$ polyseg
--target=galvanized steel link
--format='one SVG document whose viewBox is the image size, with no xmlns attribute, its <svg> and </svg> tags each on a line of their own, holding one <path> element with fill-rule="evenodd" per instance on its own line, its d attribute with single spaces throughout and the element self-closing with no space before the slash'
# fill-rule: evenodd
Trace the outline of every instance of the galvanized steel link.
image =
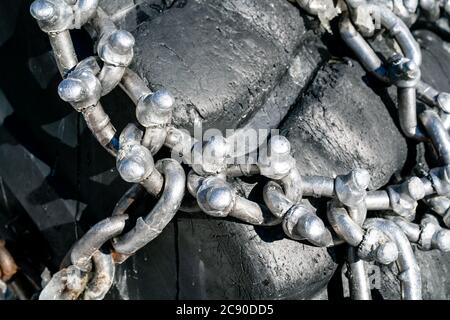
<svg viewBox="0 0 450 320">
<path fill-rule="evenodd" d="M 430 170 L 427 177 L 410 177 L 400 184 L 389 186 L 384 190 L 367 191 L 370 179 L 369 172 L 360 167 L 345 175 L 335 177 L 301 176 L 291 152 L 289 140 L 282 136 L 272 136 L 266 148 L 260 148 L 257 164 L 229 166 L 230 144 L 222 135 L 215 135 L 203 143 L 171 125 L 175 100 L 167 90 L 152 92 L 138 75 L 128 68 L 133 58 L 134 37 L 127 31 L 118 29 L 95 0 L 62 1 L 50 0 L 35 0 L 29 9 L 43 31 L 48 33 L 63 80 L 57 89 L 60 97 L 82 113 L 89 127 L 99 142 L 116 160 L 118 172 L 125 181 L 134 184 L 118 203 L 111 217 L 96 224 L 75 244 L 70 253 L 71 264 L 54 275 L 41 294 L 40 299 L 102 299 L 112 285 L 116 263 L 120 263 L 158 236 L 180 208 L 186 189 L 195 198 L 198 209 L 211 216 L 219 218 L 233 217 L 250 224 L 267 226 L 281 224 L 288 238 L 324 247 L 345 243 L 349 246 L 348 257 L 355 298 L 368 299 L 363 260 L 387 264 L 395 262 L 399 265 L 404 299 L 421 299 L 420 273 L 409 242 L 418 243 L 422 250 L 438 249 L 450 251 L 450 231 L 442 227 L 434 216 L 426 214 L 419 226 L 411 222 L 415 216 L 418 201 L 424 200 L 435 213 L 443 217 L 446 226 L 450 226 L 450 189 L 448 167 L 450 160 L 450 115 L 449 94 L 437 91 L 420 80 L 421 51 L 408 26 L 418 18 L 417 7 L 421 8 L 428 20 L 433 21 L 450 12 L 449 2 L 433 1 L 380 1 L 350 0 L 337 2 L 320 0 L 296 1 L 301 8 L 318 17 L 325 28 L 329 30 L 329 20 L 340 15 L 339 29 L 342 38 L 368 72 L 384 84 L 397 86 L 400 125 L 406 137 L 422 141 L 431 141 L 444 165 Z M 143 133 L 135 124 L 129 124 L 119 136 L 99 100 L 119 85 L 136 105 L 135 113 L 138 122 L 146 129 Z M 98 58 L 92 57 L 78 62 L 68 30 L 81 27 L 88 22 L 96 33 Z M 238 192 L 230 182 L 231 178 L 260 175 L 269 179 L 263 190 L 264 203 L 253 202 Z M 160 199 L 146 217 L 138 219 L 134 228 L 122 236 L 128 207 L 145 191 Z M 364 37 L 372 35 L 378 29 L 386 29 L 402 51 L 386 59 L 389 63 L 384 64 Z M 172 159 L 164 159 L 154 163 L 154 157 L 163 146 L 178 152 L 191 168 L 187 176 L 179 163 Z M 306 197 L 329 198 L 327 221 L 321 219 Z M 366 218 L 368 211 L 388 211 L 382 219 Z M 418 115 L 416 106 L 416 97 L 430 108 Z M 103 252 L 109 245 L 113 247 L 112 251 Z"/>
</svg>

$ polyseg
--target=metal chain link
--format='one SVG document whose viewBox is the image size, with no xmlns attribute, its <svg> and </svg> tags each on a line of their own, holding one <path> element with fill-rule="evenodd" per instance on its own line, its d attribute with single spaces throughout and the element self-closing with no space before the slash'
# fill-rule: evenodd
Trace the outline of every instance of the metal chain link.
<svg viewBox="0 0 450 320">
<path fill-rule="evenodd" d="M 435 216 L 426 214 L 419 225 L 410 222 L 415 218 L 418 201 L 423 200 L 450 228 L 450 139 L 448 134 L 450 103 L 449 94 L 437 91 L 420 80 L 421 50 L 407 26 L 419 18 L 417 0 L 381 1 L 347 0 L 334 7 L 334 2 L 321 0 L 297 1 L 301 8 L 325 21 L 340 14 L 340 33 L 343 40 L 353 51 L 366 70 L 383 83 L 397 86 L 400 125 L 407 138 L 432 142 L 444 166 L 431 169 L 426 177 L 410 177 L 401 184 L 390 186 L 383 190 L 367 191 L 370 180 L 369 171 L 357 168 L 348 174 L 335 177 L 301 176 L 291 153 L 289 140 L 281 136 L 272 136 L 265 151 L 260 149 L 257 165 L 228 165 L 230 142 L 219 134 L 204 142 L 196 140 L 187 133 L 172 126 L 173 97 L 165 90 L 152 92 L 141 78 L 128 68 L 133 58 L 134 38 L 128 31 L 118 29 L 94 0 L 35 0 L 30 9 L 43 31 L 48 33 L 63 80 L 58 88 L 59 95 L 83 115 L 89 128 L 102 146 L 116 158 L 118 171 L 122 178 L 133 185 L 117 204 L 112 216 L 96 224 L 75 244 L 70 253 L 70 264 L 55 274 L 40 295 L 40 299 L 102 299 L 113 283 L 114 263 L 121 263 L 160 234 L 181 206 L 186 189 L 198 201 L 192 208 L 214 217 L 233 217 L 249 224 L 270 226 L 280 224 L 288 237 L 295 240 L 305 240 L 316 246 L 328 247 L 345 243 L 350 247 L 349 256 L 355 297 L 362 299 L 371 298 L 365 282 L 363 259 L 384 264 L 397 263 L 402 276 L 402 297 L 406 299 L 421 299 L 420 271 L 409 242 L 419 244 L 420 249 L 450 251 L 450 230 L 442 227 Z M 144 133 L 131 123 L 119 135 L 98 100 L 119 85 L 135 104 L 137 121 L 146 129 Z M 95 32 L 97 58 L 91 57 L 78 63 L 69 31 L 89 23 Z M 259 175 L 270 179 L 263 191 L 264 204 L 254 202 L 237 192 L 226 178 Z M 127 208 L 145 191 L 159 199 L 149 215 L 138 219 L 134 228 L 126 234 L 121 234 L 125 225 Z M 400 52 L 387 59 L 388 63 L 384 64 L 363 36 L 371 36 L 378 29 L 387 30 L 401 48 Z M 187 161 L 198 155 L 201 160 L 193 163 L 187 177 L 179 162 L 172 159 L 164 159 L 154 163 L 153 157 L 163 145 L 177 152 Z M 450 12 L 448 1 L 420 1 L 420 8 L 427 20 L 434 21 Z M 329 198 L 327 217 L 330 229 L 305 198 Z M 416 97 L 426 103 L 429 108 L 417 115 Z M 381 211 L 385 218 L 366 219 L 367 211 Z"/>
</svg>

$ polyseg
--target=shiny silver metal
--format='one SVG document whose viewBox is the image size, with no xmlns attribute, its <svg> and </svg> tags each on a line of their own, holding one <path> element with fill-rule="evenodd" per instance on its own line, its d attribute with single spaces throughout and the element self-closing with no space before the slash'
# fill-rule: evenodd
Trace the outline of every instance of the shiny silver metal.
<svg viewBox="0 0 450 320">
<path fill-rule="evenodd" d="M 197 199 L 198 204 L 202 211 L 214 217 L 224 217 L 228 216 L 235 206 L 237 195 L 231 186 L 222 178 L 215 176 L 210 176 L 202 180 L 194 195 Z"/>
<path fill-rule="evenodd" d="M 172 112 L 174 104 L 174 99 L 168 91 L 162 90 L 153 93 L 136 73 L 129 69 L 126 69 L 120 84 L 122 88 L 136 105 L 136 117 L 140 124 L 144 126 L 146 130 L 143 138 L 142 145 L 148 147 L 152 154 L 156 154 L 163 145 L 166 139 L 167 135 L 168 126 L 171 122 L 172 118 Z"/>
<path fill-rule="evenodd" d="M 432 87 L 422 81 L 419 81 L 416 86 L 417 96 L 418 98 L 430 106 L 435 107 L 440 109 L 446 113 L 450 113 L 450 94 L 445 92 L 440 92 L 436 90 Z"/>
<path fill-rule="evenodd" d="M 425 215 L 422 219 L 420 223 L 421 232 L 420 237 L 418 242 L 421 249 L 426 250 L 437 249 L 446 252 L 450 252 L 450 230 L 441 227 L 437 218 L 431 215 Z"/>
<path fill-rule="evenodd" d="M 113 90 L 120 82 L 127 68 L 131 62 L 134 54 L 133 49 L 135 42 L 134 37 L 127 30 L 117 30 L 113 22 L 100 7 L 98 8 L 92 20 L 92 24 L 97 32 L 99 40 L 97 46 L 97 51 L 99 58 L 103 61 L 103 66 L 98 76 L 102 87 L 102 96 L 107 94 Z"/>
<path fill-rule="evenodd" d="M 390 83 L 390 79 L 387 71 L 381 60 L 372 48 L 356 29 L 353 25 L 350 19 L 347 15 L 342 15 L 339 26 L 340 35 L 349 48 L 352 50 L 365 69 L 379 80 L 385 83 Z"/>
<path fill-rule="evenodd" d="M 85 120 L 87 125 L 101 145 L 109 152 L 115 156 L 117 151 L 117 142 L 114 141 L 116 133 L 116 130 L 112 124 L 110 119 L 99 102 L 102 90 L 100 82 L 96 76 L 100 69 L 95 59 L 91 57 L 80 62 L 67 76 L 60 84 L 58 88 L 58 93 L 63 101 L 69 102 L 74 107 L 76 111 L 81 112 Z"/>
<path fill-rule="evenodd" d="M 143 145 L 148 146 L 152 153 L 152 154 L 156 154 L 164 144 L 167 134 L 167 127 L 170 123 L 172 119 L 172 112 L 174 103 L 174 99 L 168 91 L 164 90 L 161 90 L 156 92 L 141 96 L 138 101 L 136 109 L 136 116 L 138 120 L 146 129 L 143 142 Z"/>
<path fill-rule="evenodd" d="M 354 247 L 349 246 L 347 250 L 347 274 L 349 281 L 350 292 L 350 296 L 352 300 L 371 300 L 371 293 L 370 288 L 369 281 L 366 269 L 364 265 L 364 261 L 359 258 Z"/>
<path fill-rule="evenodd" d="M 122 132 L 119 138 L 119 142 L 120 146 L 116 161 L 117 170 L 122 178 L 126 181 L 132 183 L 139 183 L 146 179 L 155 170 L 153 158 L 149 150 L 145 147 L 141 145 L 141 142 L 143 134 L 134 124 L 128 124 Z"/>
<path fill-rule="evenodd" d="M 426 137 L 418 125 L 417 121 L 416 92 L 415 88 L 419 82 L 420 78 L 420 73 L 419 64 L 410 58 L 410 59 L 402 57 L 400 54 L 396 54 L 389 59 L 389 73 L 391 80 L 397 87 L 397 96 L 399 115 L 400 125 L 404 134 L 409 138 L 420 140 L 426 140 Z"/>
<path fill-rule="evenodd" d="M 368 171 L 364 169 L 356 169 L 345 175 L 337 176 L 335 180 L 334 190 L 336 195 L 340 202 L 349 207 L 354 207 L 362 203 L 364 203 L 367 192 L 366 191 L 370 182 L 370 176 Z"/>
<path fill-rule="evenodd" d="M 361 226 L 365 220 L 367 215 L 367 210 L 365 200 L 367 194 L 366 190 L 370 182 L 370 176 L 367 170 L 363 169 L 356 169 L 346 175 L 343 175 L 336 177 L 334 190 L 337 198 L 342 204 L 344 204 L 348 213 L 354 222 Z"/>
<path fill-rule="evenodd" d="M 151 154 L 150 150 L 141 144 L 143 133 L 133 124 L 128 124 L 122 132 L 119 138 L 120 147 L 117 155 L 116 162 L 117 169 L 122 178 L 126 181 L 132 183 L 140 183 L 151 195 L 156 196 L 162 191 L 164 179 L 161 174 L 155 167 L 152 154 Z"/>
<path fill-rule="evenodd" d="M 302 192 L 304 196 L 311 196 L 316 198 L 325 197 L 331 198 L 335 196 L 334 183 L 334 179 L 330 177 L 314 176 L 302 176 Z"/>
<path fill-rule="evenodd" d="M 116 30 L 109 34 L 105 34 L 100 40 L 98 46 L 98 53 L 100 58 L 106 65 L 119 67 L 126 68 L 131 62 L 133 58 L 133 49 L 135 42 L 135 40 L 132 34 L 125 30 Z M 122 77 L 122 76 L 117 79 L 117 84 Z"/>
<path fill-rule="evenodd" d="M 379 190 L 367 191 L 370 177 L 366 170 L 358 169 L 339 177 L 301 176 L 291 152 L 289 140 L 282 136 L 272 136 L 267 147 L 258 149 L 258 164 L 227 165 L 230 143 L 220 135 L 209 137 L 205 142 L 197 140 L 188 133 L 171 125 L 175 100 L 165 89 L 153 93 L 142 78 L 128 68 L 133 58 L 134 37 L 126 30 L 118 30 L 111 18 L 98 5 L 98 0 L 35 0 L 30 9 L 42 30 L 48 34 L 63 81 L 57 90 L 61 98 L 83 114 L 87 124 L 97 139 L 116 159 L 118 172 L 125 181 L 135 183 L 119 201 L 111 217 L 96 224 L 73 247 L 70 256 L 72 264 L 54 275 L 41 294 L 41 299 L 102 299 L 111 287 L 116 263 L 121 263 L 160 234 L 181 206 L 186 188 L 197 200 L 190 210 L 198 210 L 215 217 L 232 217 L 251 224 L 269 226 L 281 223 L 287 236 L 295 240 L 306 240 L 315 245 L 324 247 L 345 243 L 349 246 L 348 265 L 352 298 L 369 300 L 370 296 L 363 260 L 386 264 L 396 261 L 401 272 L 402 294 L 405 299 L 419 299 L 421 295 L 420 274 L 408 240 L 418 244 L 422 250 L 440 249 L 450 251 L 450 231 L 442 228 L 435 217 L 426 214 L 419 225 L 409 222 L 415 217 L 417 202 L 423 199 L 450 227 L 450 136 L 450 95 L 444 92 L 439 92 L 420 80 L 421 50 L 407 26 L 417 19 L 417 9 L 419 5 L 428 20 L 435 20 L 444 12 L 450 13 L 450 2 L 440 3 L 429 0 L 378 1 L 356 0 L 337 2 L 330 0 L 296 0 L 301 8 L 316 16 L 327 30 L 331 30 L 329 22 L 340 14 L 339 30 L 342 38 L 353 51 L 365 69 L 386 85 L 394 84 L 397 88 L 400 126 L 406 137 L 422 141 L 431 140 L 444 166 L 431 169 L 427 177 L 411 177 L 402 183 Z M 119 136 L 98 100 L 119 85 L 136 105 L 136 118 L 145 129 L 145 133 L 130 123 Z M 249 200 L 234 189 L 228 178 L 261 175 L 270 179 L 263 191 L 264 205 Z M 96 50 L 100 60 L 93 57 L 78 62 L 68 30 L 79 28 L 88 23 L 92 35 L 97 41 Z M 386 66 L 363 36 L 372 36 L 379 27 L 386 29 L 399 45 L 401 53 L 390 57 Z M 160 199 L 147 217 L 139 218 L 131 231 L 119 236 L 124 227 L 127 208 L 145 192 Z M 335 237 L 303 197 L 329 198 L 328 219 L 337 237 Z M 177 161 L 168 159 L 154 163 L 153 157 L 164 145 L 191 167 L 187 180 L 183 169 Z M 392 211 L 398 216 L 391 216 L 392 221 L 381 219 L 366 219 L 367 210 Z M 417 115 L 416 96 L 430 107 L 440 111 L 429 110 Z M 112 254 L 101 253 L 100 247 L 115 235 Z M 419 117 L 426 131 L 418 124 Z"/>
<path fill-rule="evenodd" d="M 166 159 L 156 162 L 156 169 L 162 173 L 164 177 L 164 189 L 161 197 L 148 215 L 143 218 L 141 216 L 136 222 L 136 226 L 127 233 L 113 240 L 113 246 L 116 252 L 122 255 L 121 263 L 129 256 L 144 246 L 158 236 L 172 219 L 180 207 L 185 191 L 186 179 L 184 171 L 180 164 L 176 161 L 171 159 Z"/>
<path fill-rule="evenodd" d="M 193 146 L 192 151 L 193 155 L 193 159 L 192 168 L 197 174 L 205 176 L 218 174 L 226 172 L 227 166 L 227 160 L 230 150 L 230 146 L 227 139 L 220 135 L 216 135 L 211 137 L 204 143 L 200 141 L 196 142 Z"/>
<path fill-rule="evenodd" d="M 50 42 L 52 46 L 60 73 L 64 76 L 74 67 L 77 65 L 77 59 L 70 35 L 69 30 L 74 29 L 80 29 L 94 14 L 98 5 L 98 0 L 79 0 L 73 3 L 68 3 L 67 1 L 49 0 L 35 0 L 30 7 L 30 13 L 37 21 L 41 29 L 49 35 Z"/>
<path fill-rule="evenodd" d="M 433 184 L 433 186 L 437 194 L 436 195 L 449 197 L 450 195 L 450 165 L 434 168 L 430 170 L 429 175 Z"/>
<path fill-rule="evenodd" d="M 182 159 L 184 163 L 189 164 L 193 164 L 193 156 L 192 151 L 193 147 L 197 141 L 195 138 L 190 135 L 187 131 L 178 129 L 174 127 L 169 127 L 167 131 L 167 135 L 164 144 L 166 147 L 172 150 L 172 153 L 178 155 Z"/>
<path fill-rule="evenodd" d="M 425 196 L 429 196 L 435 194 L 435 191 L 432 180 L 431 179 L 428 175 L 427 177 L 424 177 L 420 178 L 423 184 L 424 188 Z"/>
<path fill-rule="evenodd" d="M 410 221 L 414 220 L 417 205 L 417 201 L 423 199 L 425 196 L 425 188 L 424 184 L 420 178 L 416 177 L 412 177 L 400 185 L 396 185 L 387 187 L 387 191 L 389 195 L 390 201 L 390 205 L 393 211 L 397 214 L 401 216 Z"/>
<path fill-rule="evenodd" d="M 435 195 L 425 199 L 425 203 L 429 206 L 431 210 L 436 213 L 442 217 L 442 220 L 445 225 L 450 228 L 450 200 L 449 198 L 444 196 Z"/>
<path fill-rule="evenodd" d="M 282 218 L 294 205 L 292 201 L 287 198 L 281 186 L 277 183 L 273 181 L 269 181 L 265 186 L 263 191 L 263 195 L 264 201 L 269 210 L 277 217 Z"/>
<path fill-rule="evenodd" d="M 283 229 L 287 236 L 296 240 L 306 240 L 315 245 L 321 247 L 327 247 L 333 245 L 333 240 L 332 235 L 321 220 L 310 207 L 303 204 L 295 204 L 286 214 L 283 220 Z"/>
<path fill-rule="evenodd" d="M 250 224 L 267 226 L 274 225 L 281 223 L 281 217 L 274 216 L 268 209 L 261 205 L 245 198 L 237 194 L 235 190 L 224 179 L 224 175 L 203 177 L 191 171 L 188 176 L 187 190 L 197 199 L 197 202 L 203 212 L 215 217 L 225 217 L 229 216 Z"/>
<path fill-rule="evenodd" d="M 244 197 L 237 196 L 233 210 L 230 212 L 229 216 L 250 224 L 254 225 L 265 226 L 270 226 L 279 225 L 282 221 L 282 219 L 275 217 L 267 208 L 260 204 L 249 200 Z"/>
<path fill-rule="evenodd" d="M 152 153 L 152 154 L 156 154 L 161 148 L 164 144 L 167 134 L 167 127 L 170 123 L 172 119 L 173 97 L 165 90 L 155 92 L 152 96 L 152 104 L 153 108 L 148 109 L 153 112 L 153 116 L 154 118 L 158 117 L 160 120 L 146 126 L 146 130 L 143 139 L 143 145 L 148 147 Z M 162 97 L 164 100 L 160 101 Z M 160 103 L 164 101 L 167 103 Z"/>
<path fill-rule="evenodd" d="M 398 54 L 390 58 L 388 67 L 384 67 L 381 60 L 370 46 L 358 32 L 350 20 L 345 14 L 341 16 L 340 25 L 340 30 L 341 36 L 346 43 L 353 51 L 365 69 L 375 76 L 381 81 L 387 83 L 393 83 L 398 87 L 397 94 L 398 98 L 400 126 L 405 135 L 410 138 L 422 141 L 426 139 L 426 136 L 417 124 L 416 93 L 415 89 L 420 79 L 420 67 L 422 60 L 421 50 L 407 26 L 400 17 L 393 13 L 392 9 L 401 16 L 402 9 L 410 8 L 404 11 L 403 18 L 407 18 L 414 12 L 408 11 L 417 8 L 417 1 L 412 1 L 415 3 L 404 2 L 409 4 L 399 8 L 395 2 L 390 9 L 382 4 L 370 3 L 364 0 L 347 0 L 346 2 L 351 9 L 350 11 L 354 16 L 354 21 L 360 21 L 364 20 L 370 25 L 369 30 L 374 28 L 372 20 L 373 18 L 380 22 L 380 26 L 384 27 L 395 39 L 401 48 L 403 55 Z M 362 19 L 361 15 L 365 15 L 365 19 Z M 372 29 L 369 33 L 373 33 Z"/>
<path fill-rule="evenodd" d="M 264 148 L 260 150 L 258 158 L 258 163 L 260 174 L 269 178 L 279 181 L 283 187 L 286 195 L 291 201 L 298 203 L 302 198 L 302 181 L 301 176 L 296 166 L 295 160 L 290 153 L 291 149 L 289 141 L 285 137 L 277 135 L 279 136 L 273 136 L 268 142 L 267 149 Z"/>
<path fill-rule="evenodd" d="M 414 243 L 418 243 L 420 238 L 421 233 L 421 229 L 420 226 L 405 219 L 401 217 L 397 217 L 393 216 L 394 217 L 389 217 L 390 220 L 394 222 L 400 227 L 407 237 L 410 242 Z"/>
<path fill-rule="evenodd" d="M 401 286 L 402 298 L 406 300 L 422 300 L 422 286 L 420 270 L 408 239 L 402 231 L 394 222 L 378 218 L 371 218 L 366 220 L 364 225 L 367 227 L 373 227 L 380 230 L 394 241 L 399 251 L 398 258 L 396 262 L 398 266 L 399 270 Z"/>
<path fill-rule="evenodd" d="M 272 214 L 279 218 L 283 218 L 283 229 L 287 236 L 296 240 L 306 240 L 315 245 L 323 247 L 331 246 L 333 243 L 332 235 L 323 222 L 315 213 L 311 205 L 307 206 L 303 204 L 295 204 L 287 198 L 281 186 L 274 181 L 270 181 L 265 185 L 263 193 L 264 201 Z"/>
<path fill-rule="evenodd" d="M 127 68 L 121 81 L 120 86 L 133 102 L 136 106 L 142 98 L 146 96 L 151 94 L 152 92 L 148 87 L 144 81 L 133 71 L 131 69 Z"/>
<path fill-rule="evenodd" d="M 125 222 L 128 218 L 128 215 L 118 215 L 105 219 L 99 222 L 89 229 L 87 233 L 75 243 L 71 250 L 70 257 L 71 263 L 82 271 L 87 272 L 91 270 L 92 264 L 91 260 L 94 254 L 108 241 L 122 232 L 125 226 Z"/>
<path fill-rule="evenodd" d="M 405 136 L 409 138 L 417 140 L 422 141 L 426 140 L 426 136 L 418 126 L 417 115 L 415 88 L 398 88 L 397 92 L 398 102 L 398 106 L 400 125 Z"/>
<path fill-rule="evenodd" d="M 421 121 L 427 132 L 427 134 L 430 138 L 432 142 L 434 147 L 438 153 L 440 158 L 443 162 L 443 164 L 448 165 L 450 164 L 450 137 L 448 132 L 444 126 L 439 115 L 435 111 L 431 110 L 424 110 L 419 116 Z"/>
<path fill-rule="evenodd" d="M 350 216 L 347 211 L 344 207 L 340 207 L 336 202 L 330 202 L 327 212 L 328 221 L 339 238 L 343 239 L 345 242 L 354 247 L 357 247 L 363 241 L 364 235 L 364 231 Z"/>
<path fill-rule="evenodd" d="M 383 190 L 379 190 L 375 191 L 369 191 L 365 197 L 365 201 L 366 209 L 370 211 L 383 210 L 390 210 L 391 208 L 390 200 L 388 192 Z"/>
<path fill-rule="evenodd" d="M 153 93 L 141 96 L 137 105 L 136 112 L 136 117 L 140 124 L 147 128 L 153 126 L 159 125 L 164 126 L 169 124 L 172 118 L 172 112 L 174 104 L 174 98 L 168 91 L 164 90 L 160 90 Z"/>
<path fill-rule="evenodd" d="M 381 24 L 395 39 L 398 43 L 405 57 L 419 67 L 422 62 L 422 56 L 421 51 L 419 45 L 414 38 L 406 24 L 390 10 L 383 6 L 370 5 L 370 9 L 377 13 Z"/>
<path fill-rule="evenodd" d="M 384 5 L 370 2 L 365 0 L 347 0 L 346 3 L 353 8 L 358 8 L 360 12 L 364 12 L 377 19 L 379 19 L 380 26 L 384 27 L 395 39 L 398 43 L 405 57 L 412 61 L 418 66 L 420 66 L 422 61 L 422 55 L 419 46 L 412 35 L 408 27 L 391 9 Z M 417 7 L 417 1 L 413 0 L 414 4 L 408 6 L 410 10 Z M 408 1 L 404 1 L 403 4 L 410 2 Z M 355 17 L 356 22 L 358 17 Z"/>
<path fill-rule="evenodd" d="M 64 80 L 58 85 L 58 93 L 62 100 L 68 102 L 79 112 L 80 112 L 87 108 L 95 106 L 99 102 L 101 95 L 101 84 L 96 76 L 100 70 L 99 66 L 93 57 L 90 57 L 78 63 L 74 70 L 70 72 Z"/>
<path fill-rule="evenodd" d="M 70 32 L 67 30 L 61 32 L 55 33 L 50 33 L 49 36 L 50 43 L 54 54 L 58 69 L 62 77 L 64 77 L 76 66 L 78 62 L 71 38 Z"/>
<path fill-rule="evenodd" d="M 368 261 L 375 261 L 381 264 L 387 265 L 397 260 L 399 252 L 397 247 L 395 243 L 384 233 L 380 230 L 373 227 L 369 227 L 365 228 L 365 232 L 363 240 L 358 247 L 358 256 L 362 259 Z"/>
<path fill-rule="evenodd" d="M 244 164 L 231 165 L 227 167 L 226 171 L 226 175 L 230 177 L 234 177 L 251 176 L 258 175 L 261 173 L 257 164 L 248 164 L 244 163 Z"/>
</svg>

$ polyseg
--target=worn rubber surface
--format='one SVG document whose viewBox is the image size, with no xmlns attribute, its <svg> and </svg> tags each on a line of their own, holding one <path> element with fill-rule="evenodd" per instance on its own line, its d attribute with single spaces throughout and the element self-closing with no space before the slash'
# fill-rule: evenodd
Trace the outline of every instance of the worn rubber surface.
<svg viewBox="0 0 450 320">
<path fill-rule="evenodd" d="M 300 44 L 304 29 L 300 16 L 289 3 L 282 1 L 225 1 L 215 0 L 201 1 L 187 1 L 183 7 L 174 6 L 159 16 L 141 23 L 132 31 L 136 39 L 135 58 L 131 68 L 137 71 L 154 89 L 165 87 L 175 95 L 178 104 L 173 118 L 176 125 L 191 129 L 196 121 L 201 121 L 204 128 L 233 129 L 243 120 L 250 116 L 264 101 L 288 69 Z"/>
<path fill-rule="evenodd" d="M 327 63 L 318 73 L 310 85 L 300 104 L 293 109 L 281 126 L 281 131 L 291 142 L 298 167 L 302 174 L 309 175 L 316 175 L 334 176 L 347 173 L 353 169 L 358 167 L 367 169 L 371 175 L 371 183 L 369 188 L 377 189 L 385 185 L 393 174 L 403 167 L 407 154 L 407 148 L 405 140 L 392 120 L 389 110 L 385 105 L 382 98 L 364 83 L 365 72 L 357 62 L 349 60 L 348 63 L 338 62 Z"/>
</svg>

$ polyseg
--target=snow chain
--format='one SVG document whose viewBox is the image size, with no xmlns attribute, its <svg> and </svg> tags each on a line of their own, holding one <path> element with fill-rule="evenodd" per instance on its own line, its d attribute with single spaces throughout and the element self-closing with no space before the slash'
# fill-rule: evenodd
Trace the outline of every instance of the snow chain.
<svg viewBox="0 0 450 320">
<path fill-rule="evenodd" d="M 450 231 L 440 225 L 450 226 L 450 144 L 449 129 L 450 95 L 444 92 L 439 92 L 420 80 L 421 51 L 408 26 L 421 15 L 432 22 L 446 17 L 450 10 L 450 4 L 445 1 L 417 1 L 412 0 L 390 1 L 345 0 L 336 2 L 327 0 L 296 0 L 301 8 L 318 17 L 327 30 L 330 20 L 338 16 L 341 37 L 352 50 L 366 70 L 382 82 L 397 87 L 399 120 L 403 132 L 407 138 L 432 142 L 444 166 L 431 169 L 425 176 L 411 176 L 401 184 L 389 186 L 385 190 L 367 191 L 371 175 L 364 169 L 356 168 L 345 176 L 329 177 L 300 175 L 290 151 L 290 142 L 284 136 L 272 136 L 265 151 L 260 149 L 256 165 L 227 165 L 230 142 L 219 134 L 202 143 L 172 125 L 173 97 L 165 89 L 153 93 L 138 75 L 128 68 L 133 58 L 134 37 L 127 31 L 119 29 L 98 5 L 98 0 L 35 0 L 31 6 L 31 13 L 41 28 L 48 35 L 63 79 L 58 88 L 59 96 L 83 115 L 89 128 L 102 146 L 115 157 L 118 171 L 123 179 L 134 184 L 118 203 L 111 217 L 97 223 L 74 245 L 69 254 L 71 262 L 53 276 L 41 293 L 40 299 L 103 299 L 113 283 L 115 264 L 121 263 L 159 235 L 179 210 L 186 192 L 196 198 L 198 209 L 213 217 L 233 217 L 253 225 L 282 225 L 287 236 L 295 240 L 305 240 L 316 246 L 327 247 L 345 243 L 350 247 L 348 259 L 351 266 L 352 298 L 370 299 L 366 276 L 356 266 L 365 260 L 384 264 L 397 263 L 402 284 L 402 299 L 422 299 L 420 271 L 410 243 L 417 243 L 422 250 L 438 249 L 450 252 Z M 145 133 L 131 123 L 118 135 L 114 126 L 100 103 L 100 98 L 117 87 L 121 87 L 135 104 L 137 121 L 145 128 Z M 234 189 L 226 178 L 259 174 L 270 179 L 263 191 L 264 204 L 252 202 Z M 96 56 L 78 62 L 70 35 L 70 29 L 78 29 L 87 24 L 95 31 Z M 134 228 L 123 235 L 127 208 L 146 191 L 159 200 L 147 216 L 138 219 Z M 365 38 L 379 29 L 387 30 L 402 50 L 382 62 Z M 188 175 L 175 159 L 164 159 L 154 163 L 153 157 L 164 145 L 187 159 L 199 153 L 201 160 L 192 166 Z M 309 197 L 329 198 L 327 216 L 330 228 L 316 215 L 315 208 L 303 200 Z M 419 200 L 424 201 L 434 214 L 426 214 L 419 225 L 412 223 Z M 425 102 L 429 108 L 418 115 L 416 108 L 416 98 Z M 384 218 L 366 218 L 368 211 L 380 211 Z"/>
</svg>

